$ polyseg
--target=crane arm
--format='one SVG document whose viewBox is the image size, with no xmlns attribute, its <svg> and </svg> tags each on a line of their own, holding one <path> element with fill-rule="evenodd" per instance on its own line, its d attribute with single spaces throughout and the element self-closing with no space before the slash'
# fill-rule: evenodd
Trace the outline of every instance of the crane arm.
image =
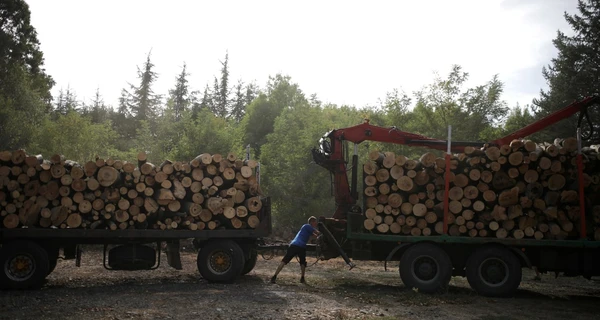
<svg viewBox="0 0 600 320">
<path fill-rule="evenodd" d="M 447 141 L 428 137 L 413 133 L 402 131 L 395 127 L 388 127 L 388 128 L 371 125 L 367 119 L 361 124 L 351 127 L 331 131 L 327 136 L 331 139 L 332 147 L 334 151 L 337 145 L 343 141 L 349 141 L 357 144 L 366 141 L 384 142 L 410 146 L 418 146 L 441 150 L 446 150 L 447 146 Z M 452 142 L 452 151 L 459 152 L 463 151 L 465 146 L 484 145 L 480 142 Z"/>
<path fill-rule="evenodd" d="M 587 114 L 587 107 L 600 103 L 600 96 L 594 95 L 572 103 L 569 105 L 537 121 L 514 132 L 502 138 L 492 141 L 492 144 L 501 145 L 508 144 L 515 139 L 523 138 L 540 131 L 580 111 L 579 120 L 579 126 L 584 117 L 587 117 L 588 122 L 591 124 L 590 120 Z"/>
</svg>

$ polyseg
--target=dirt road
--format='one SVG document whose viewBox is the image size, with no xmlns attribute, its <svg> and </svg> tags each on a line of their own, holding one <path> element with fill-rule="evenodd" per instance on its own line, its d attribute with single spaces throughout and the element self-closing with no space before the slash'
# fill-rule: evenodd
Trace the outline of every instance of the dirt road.
<svg viewBox="0 0 600 320">
<path fill-rule="evenodd" d="M 399 279 L 397 265 L 385 272 L 382 263 L 357 261 L 358 267 L 349 272 L 342 260 L 320 262 L 308 268 L 306 285 L 299 283 L 299 267 L 296 260 L 289 264 L 280 275 L 277 285 L 268 282 L 280 259 L 264 260 L 260 257 L 256 268 L 236 283 L 227 285 L 207 283 L 197 272 L 194 253 L 183 253 L 184 270 L 177 271 L 165 265 L 154 271 L 112 272 L 103 269 L 100 252 L 85 253 L 81 267 L 77 269 L 73 261 L 59 261 L 56 271 L 49 276 L 46 285 L 39 291 L 0 291 L 0 319 L 257 319 L 469 319 L 492 320 L 519 319 L 600 319 L 600 282 L 576 278 L 555 278 L 551 275 L 542 275 L 542 281 L 535 281 L 533 272 L 525 269 L 521 289 L 513 299 L 496 299 L 481 297 L 472 292 L 464 278 L 453 278 L 448 294 L 426 295 L 405 288 Z"/>
</svg>

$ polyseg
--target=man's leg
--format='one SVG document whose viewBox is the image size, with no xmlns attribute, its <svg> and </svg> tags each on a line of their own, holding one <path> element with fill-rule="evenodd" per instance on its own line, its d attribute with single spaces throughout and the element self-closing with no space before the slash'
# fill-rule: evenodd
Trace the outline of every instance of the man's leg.
<svg viewBox="0 0 600 320">
<path fill-rule="evenodd" d="M 305 283 L 305 277 L 304 279 L 306 266 L 307 265 L 306 258 L 306 249 L 302 249 L 298 254 L 300 262 L 301 270 L 301 277 L 300 281 L 301 283 Z"/>
<path fill-rule="evenodd" d="M 303 283 L 305 283 L 305 278 L 304 278 L 306 266 L 305 265 L 301 265 L 301 278 L 300 282 Z"/>
<path fill-rule="evenodd" d="M 284 261 L 281 261 L 275 273 L 271 279 L 271 282 L 274 283 L 276 282 L 276 279 L 278 275 L 283 268 L 286 264 Z"/>
<path fill-rule="evenodd" d="M 270 281 L 272 283 L 276 283 L 276 279 L 278 275 L 285 265 L 291 261 L 291 260 L 295 254 L 294 247 L 290 246 L 287 251 L 285 256 L 284 256 L 275 273 L 273 276 Z"/>
</svg>

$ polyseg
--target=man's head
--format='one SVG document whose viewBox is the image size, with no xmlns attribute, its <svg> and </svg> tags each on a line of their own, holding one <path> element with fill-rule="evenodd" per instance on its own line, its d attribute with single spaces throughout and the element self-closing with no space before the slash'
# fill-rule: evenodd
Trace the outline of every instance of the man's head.
<svg viewBox="0 0 600 320">
<path fill-rule="evenodd" d="M 314 228 L 318 227 L 317 226 L 317 222 L 318 224 L 317 218 L 313 216 L 312 216 L 308 219 L 308 223 Z"/>
</svg>

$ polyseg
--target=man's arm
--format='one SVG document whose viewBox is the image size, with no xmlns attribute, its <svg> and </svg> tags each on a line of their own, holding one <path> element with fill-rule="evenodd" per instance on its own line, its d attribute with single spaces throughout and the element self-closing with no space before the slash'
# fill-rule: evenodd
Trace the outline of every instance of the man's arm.
<svg viewBox="0 0 600 320">
<path fill-rule="evenodd" d="M 313 232 L 312 234 L 316 236 L 320 235 L 322 233 L 315 228 L 313 228 Z"/>
</svg>

